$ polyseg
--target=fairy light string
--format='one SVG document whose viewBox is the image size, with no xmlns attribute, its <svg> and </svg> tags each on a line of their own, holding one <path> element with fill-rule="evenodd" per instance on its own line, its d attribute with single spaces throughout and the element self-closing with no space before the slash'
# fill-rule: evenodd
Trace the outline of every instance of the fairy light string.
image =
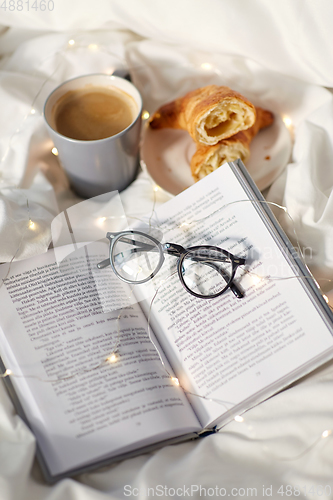
<svg viewBox="0 0 333 500">
<path fill-rule="evenodd" d="M 177 274 L 177 270 L 165 279 L 161 281 L 151 301 L 147 321 L 147 328 L 149 337 L 151 342 L 157 351 L 160 359 L 160 361 L 170 379 L 176 386 L 180 387 L 185 394 L 221 405 L 227 410 L 224 415 L 227 420 L 229 411 L 232 418 L 232 410 L 236 403 L 229 402 L 192 392 L 183 386 L 178 379 L 169 370 L 165 363 L 162 355 L 159 351 L 158 347 L 154 341 L 150 325 L 151 321 L 151 316 L 153 304 L 160 290 L 168 280 Z M 292 462 L 300 459 L 305 456 L 318 446 L 324 439 L 332 438 L 333 433 L 333 429 L 325 429 L 311 444 L 307 446 L 300 452 L 296 454 L 288 456 L 284 456 L 276 454 L 265 444 L 262 448 L 267 457 L 273 460 L 283 462 Z M 249 425 L 246 418 L 241 415 L 237 415 L 233 417 L 233 419 L 236 423 L 244 425 L 253 431 L 253 426 Z M 225 424 L 221 425 L 223 426 L 217 427 L 216 432 L 217 432 L 224 428 Z M 258 438 L 256 435 L 254 439 Z"/>
<path fill-rule="evenodd" d="M 40 61 L 40 67 L 52 57 L 60 55 L 61 59 L 51 74 L 44 79 L 31 104 L 30 110 L 23 118 L 20 125 L 16 129 L 10 137 L 8 145 L 0 161 L 0 166 L 5 160 L 11 148 L 12 141 L 15 135 L 20 132 L 24 123 L 28 117 L 37 113 L 35 106 L 38 99 L 46 85 L 58 72 L 65 59 L 66 52 L 81 49 L 86 49 L 89 51 L 101 51 L 121 61 L 120 57 L 102 44 L 92 43 L 81 43 L 79 34 L 68 39 L 61 48 L 50 53 Z M 299 241 L 296 233 L 295 224 L 290 214 L 288 213 L 287 208 L 272 202 L 262 202 L 273 205 L 284 211 L 292 223 L 293 227 L 293 231 L 300 256 L 305 266 L 307 266 L 304 260 L 302 252 L 300 248 Z M 155 184 L 153 187 L 154 200 L 149 223 L 150 224 L 155 212 L 156 198 L 156 194 L 161 188 Z M 200 63 L 201 70 L 206 71 L 214 69 L 212 64 L 208 62 Z M 292 120 L 287 116 L 283 116 L 283 121 L 291 133 L 292 130 Z M 144 110 L 141 117 L 146 121 L 150 116 L 148 111 Z M 199 221 L 193 221 L 189 223 L 184 221 L 181 226 L 188 226 Z M 59 155 L 57 150 L 54 146 L 51 151 L 55 156 Z M 34 229 L 34 222 L 30 221 L 30 229 Z M 38 68 L 34 71 L 33 76 L 38 74 Z M 19 249 L 24 240 L 21 238 Z M 111 73 L 115 70 L 112 68 Z M 328 297 L 324 296 L 327 301 Z M 201 221 L 205 221 L 204 217 Z M 16 258 L 14 254 L 13 260 Z M 79 43 L 76 42 L 79 38 Z M 236 202 L 231 202 L 231 204 Z M 226 206 L 221 208 L 226 208 Z"/>
<path fill-rule="evenodd" d="M 47 84 L 52 81 L 52 78 L 58 73 L 65 62 L 65 56 L 70 51 L 81 49 L 86 49 L 90 52 L 102 51 L 108 55 L 112 56 L 113 59 L 119 61 L 120 65 L 124 67 L 121 57 L 108 48 L 103 45 L 92 43 L 77 43 L 75 38 L 80 38 L 79 34 L 78 36 L 67 40 L 60 48 L 50 53 L 40 61 L 39 65 L 31 74 L 32 78 L 38 76 L 40 72 L 40 68 L 49 60 L 55 57 L 59 57 L 60 61 L 55 65 L 55 69 L 47 76 L 43 80 L 30 105 L 30 109 L 24 115 L 20 120 L 19 124 L 12 133 L 9 138 L 7 146 L 0 160 L 0 166 L 5 162 L 11 149 L 15 136 L 20 133 L 25 123 L 29 117 L 40 116 L 43 112 L 37 108 L 37 102 Z M 106 74 L 112 74 L 115 68 L 113 67 L 107 69 Z M 58 154 L 57 149 L 53 147 L 52 152 L 56 157 Z M 0 174 L 2 178 L 1 182 L 5 182 L 2 172 Z M 11 182 L 11 187 L 15 187 L 14 186 Z"/>
<path fill-rule="evenodd" d="M 120 323 L 121 313 L 119 313 L 115 320 L 117 323 L 117 337 L 113 348 L 111 352 L 99 362 L 93 366 L 89 368 L 83 368 L 67 375 L 62 375 L 61 377 L 51 378 L 46 378 L 35 375 L 23 375 L 13 372 L 11 369 L 7 368 L 3 374 L 0 374 L 0 378 L 12 377 L 16 378 L 31 379 L 37 380 L 41 382 L 52 383 L 64 381 L 72 379 L 78 377 L 83 374 L 93 372 L 99 369 L 108 364 L 112 364 L 116 363 L 118 359 L 117 352 L 119 348 L 121 335 L 120 328 Z"/>
<path fill-rule="evenodd" d="M 34 97 L 32 102 L 30 106 L 30 110 L 23 116 L 20 123 L 11 135 L 10 135 L 7 147 L 0 161 L 0 167 L 2 163 L 4 163 L 11 149 L 13 141 L 15 137 L 21 130 L 29 116 L 33 116 L 37 114 L 37 109 L 35 107 L 37 101 L 43 90 L 49 81 L 51 81 L 52 77 L 57 74 L 63 62 L 61 60 L 56 66 L 53 72 L 45 79 L 43 81 L 37 92 Z M 65 48 L 48 55 L 41 63 L 42 66 L 45 61 L 54 56 L 59 54 L 62 58 L 64 51 L 68 50 Z M 32 74 L 32 76 L 36 76 L 38 73 L 38 68 Z"/>
<path fill-rule="evenodd" d="M 84 47 L 91 51 L 101 50 L 117 58 L 118 56 L 101 45 L 91 43 L 84 45 L 78 44 L 74 38 L 70 38 L 63 48 L 52 53 L 42 60 L 41 65 L 50 58 L 58 55 L 61 59 L 54 70 L 43 82 L 31 103 L 30 110 L 22 119 L 19 125 L 10 136 L 7 147 L 0 160 L 0 166 L 5 162 L 11 149 L 15 136 L 21 131 L 24 124 L 28 118 L 38 115 L 37 101 L 46 85 L 57 73 L 64 62 L 64 56 L 67 51 Z M 44 382 L 57 382 L 80 376 L 85 373 L 95 371 L 106 365 L 110 367 L 116 366 L 119 359 L 119 348 L 121 344 L 120 314 L 116 317 L 118 335 L 115 344 L 110 353 L 94 366 L 89 368 L 84 368 L 68 375 L 60 377 L 47 379 L 32 375 L 25 375 L 15 374 L 10 368 L 6 368 L 4 373 L 0 374 L 0 378 L 12 377 L 35 378 Z M 35 223 L 31 218 L 28 198 L 26 205 L 28 222 L 25 229 L 21 235 L 19 243 L 9 263 L 7 273 L 0 284 L 0 288 L 9 275 L 12 263 L 18 254 L 24 241 L 27 231 L 36 229 Z M 150 327 L 150 317 L 153 304 L 160 288 L 158 288 L 150 303 L 147 330 L 150 341 L 156 350 L 160 360 L 172 383 L 181 388 L 180 382 L 166 367 L 158 347 L 152 339 Z M 268 451 L 271 457 L 277 460 L 296 460 L 310 451 L 323 439 L 332 437 L 332 429 L 325 429 L 318 438 L 299 455 L 292 457 L 281 457 L 273 455 Z M 307 268 L 296 230 L 294 222 L 286 207 L 267 201 L 258 201 L 276 207 L 284 211 L 292 224 L 292 230 L 300 257 Z M 158 185 L 153 185 L 152 191 L 153 195 L 153 204 L 148 223 L 152 227 L 155 214 L 155 210 L 157 202 L 157 193 L 160 189 Z M 234 403 L 209 398 L 202 395 L 192 393 L 183 388 L 188 394 L 222 404 L 228 411 Z M 202 222 L 215 213 L 215 211 L 199 220 L 184 221 L 177 227 L 181 228 L 189 227 L 195 223 Z M 267 279 L 290 279 L 290 277 L 271 277 L 260 276 L 246 269 L 245 272 L 260 280 Z M 245 202 L 258 203 L 254 200 L 240 200 L 225 205 L 216 211 L 220 211 L 235 203 Z M 289 117 L 283 117 L 284 123 L 292 133 L 292 123 Z M 242 416 L 238 415 L 233 418 L 237 423 L 244 424 L 247 420 Z M 211 63 L 204 63 L 200 66 L 205 70 L 211 70 Z M 150 113 L 143 111 L 143 119 L 147 119 Z M 51 154 L 58 155 L 57 149 L 53 146 Z M 303 278 L 316 280 L 309 271 L 309 276 Z M 134 215 L 128 217 L 134 220 L 141 220 Z M 17 185 L 6 186 L 6 188 L 17 188 Z M 331 309 L 327 296 L 323 296 Z M 161 288 L 167 280 L 163 280 L 160 285 Z M 171 278 L 176 273 L 172 273 L 167 279 Z M 4 183 L 6 179 L 2 178 L 0 182 Z M 291 278 L 300 278 L 298 275 Z"/>
<path fill-rule="evenodd" d="M 13 255 L 8 264 L 8 268 L 6 274 L 2 279 L 0 283 L 0 288 L 2 287 L 5 281 L 8 277 L 10 273 L 11 267 L 11 265 L 14 261 L 20 251 L 26 235 L 28 230 L 34 230 L 35 228 L 35 224 L 32 220 L 31 218 L 30 211 L 29 199 L 27 197 L 26 201 L 26 205 L 27 215 L 28 221 L 24 229 L 21 234 L 19 243 Z"/>
<path fill-rule="evenodd" d="M 235 404 L 235 403 L 225 401 L 215 398 L 211 398 L 207 396 L 199 394 L 189 390 L 182 385 L 177 377 L 175 377 L 173 373 L 171 373 L 165 363 L 162 355 L 156 343 L 153 338 L 151 327 L 151 316 L 153 304 L 160 290 L 165 284 L 167 281 L 177 274 L 177 271 L 175 271 L 161 281 L 150 303 L 148 314 L 147 323 L 147 330 L 150 341 L 154 347 L 158 354 L 160 362 L 164 369 L 166 373 L 174 384 L 182 389 L 184 393 L 188 394 L 188 395 L 197 397 L 208 401 L 217 403 L 225 407 L 228 412 Z"/>
<path fill-rule="evenodd" d="M 267 457 L 271 459 L 279 461 L 288 462 L 295 461 L 300 459 L 306 455 L 312 450 L 319 445 L 320 442 L 328 438 L 332 439 L 332 435 L 333 431 L 332 429 L 325 429 L 310 445 L 304 448 L 304 450 L 297 454 L 290 456 L 285 456 L 279 455 L 272 453 L 272 451 L 268 449 L 266 445 L 262 448 Z"/>
<path fill-rule="evenodd" d="M 63 44 L 61 48 L 51 52 L 40 61 L 39 65 L 32 73 L 32 77 L 39 76 L 40 68 L 50 59 L 59 56 L 60 60 L 56 65 L 55 69 L 43 80 L 30 105 L 30 110 L 24 114 L 19 123 L 9 137 L 7 145 L 0 159 L 0 191 L 8 189 L 19 189 L 17 182 L 9 181 L 4 178 L 3 169 L 1 169 L 6 161 L 11 150 L 14 139 L 22 130 L 24 125 L 29 117 L 39 117 L 43 112 L 37 108 L 36 104 L 45 87 L 59 71 L 65 61 L 66 52 L 78 49 L 86 49 L 94 52 L 98 50 L 102 51 L 109 55 L 114 59 L 119 61 L 122 66 L 123 64 L 121 57 L 105 46 L 94 43 L 76 43 L 75 37 L 71 37 Z M 25 232 L 22 233 L 17 247 L 9 263 L 13 262 L 20 251 L 24 242 Z M 30 219 L 30 209 L 27 201 L 27 209 L 29 220 L 28 229 L 35 230 L 35 222 Z M 51 151 L 54 156 L 58 156 L 57 148 L 52 147 Z M 113 74 L 114 68 L 108 68 L 107 73 Z M 10 273 L 10 265 L 7 272 Z M 3 286 L 1 282 L 0 287 Z"/>
<path fill-rule="evenodd" d="M 9 367 L 0 377 L 0 378 L 15 377 L 38 379 L 39 381 L 52 383 L 71 379 L 87 373 L 92 373 L 107 365 L 110 366 L 116 366 L 119 359 L 117 351 L 121 343 L 121 334 L 119 322 L 121 315 L 120 313 L 117 318 L 118 330 L 118 337 L 114 347 L 111 352 L 95 365 L 89 368 L 83 368 L 72 373 L 55 378 L 44 378 L 32 375 L 23 375 L 15 374 Z M 158 347 L 152 338 L 150 326 L 150 319 L 152 307 L 160 289 L 168 279 L 175 275 L 173 271 L 166 279 L 161 281 L 160 285 L 151 301 L 147 323 L 147 330 L 148 336 L 157 353 L 161 363 L 167 375 L 173 384 L 183 390 L 186 394 L 216 403 L 226 408 L 226 414 L 233 409 L 234 403 L 213 398 L 190 391 L 181 385 L 179 379 L 174 376 L 167 368 Z M 229 204 L 224 205 L 214 212 L 200 219 L 180 223 L 177 228 L 187 228 L 196 223 L 200 223 L 216 213 L 224 209 L 237 201 Z M 151 214 L 149 218 L 149 224 L 153 228 L 153 218 L 157 201 L 156 194 L 158 189 L 153 189 L 153 205 Z M 31 227 L 31 219 L 28 199 L 26 206 L 27 207 L 28 221 L 27 228 Z M 323 438 L 320 437 L 310 446 L 303 453 L 311 450 Z M 235 421 L 239 423 L 247 423 L 243 416 L 236 416 Z M 322 437 L 330 436 L 331 430 L 326 430 Z M 285 211 L 285 207 L 274 204 Z M 273 279 L 275 278 L 259 277 L 261 279 Z M 249 200 L 239 200 L 242 202 L 248 202 Z M 132 219 L 139 220 L 134 215 Z M 108 218 L 103 218 L 104 223 Z M 286 460 L 283 456 L 280 460 Z M 285 279 L 277 277 L 274 279 Z M 288 458 L 291 460 L 299 458 Z M 156 227 L 160 227 L 159 223 Z M 277 461 L 280 458 L 276 457 Z M 255 201 L 250 200 L 251 203 Z"/>
</svg>

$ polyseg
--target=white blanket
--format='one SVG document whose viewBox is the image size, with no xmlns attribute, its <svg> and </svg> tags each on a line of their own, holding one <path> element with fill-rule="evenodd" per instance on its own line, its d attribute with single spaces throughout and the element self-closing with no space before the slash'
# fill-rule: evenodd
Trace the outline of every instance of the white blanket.
<svg viewBox="0 0 333 500">
<path fill-rule="evenodd" d="M 0 261 L 8 261 L 45 251 L 51 241 L 50 222 L 58 212 L 80 200 L 70 191 L 67 180 L 59 166 L 43 123 L 43 104 L 48 93 L 63 80 L 85 73 L 127 70 L 142 93 L 145 109 L 151 112 L 160 104 L 197 86 L 212 83 L 228 85 L 286 120 L 292 139 L 292 156 L 265 193 L 267 199 L 285 206 L 289 214 L 276 213 L 288 235 L 305 250 L 308 264 L 319 280 L 322 290 L 333 300 L 333 199 L 333 116 L 332 93 L 326 87 L 333 87 L 331 28 L 333 5 L 329 0 L 272 3 L 268 1 L 171 0 L 166 2 L 126 0 L 82 2 L 74 7 L 65 2 L 54 0 L 54 4 L 45 2 L 46 10 L 19 9 L 19 1 L 14 1 L 15 10 L 1 10 L 0 53 L 0 191 L 1 223 Z M 329 499 L 333 492 L 332 396 L 333 370 L 330 364 L 295 385 L 246 413 L 243 421 L 232 422 L 217 434 L 198 441 L 170 447 L 50 486 L 44 483 L 34 459 L 34 438 L 14 411 L 4 388 L 0 386 L 0 500 L 95 500 L 107 498 L 147 498 L 149 487 L 151 497 L 194 498 L 228 496 L 279 499 L 283 496 Z M 162 203 L 172 195 L 162 191 L 154 192 L 154 181 L 144 172 L 122 195 L 125 211 L 138 214 L 151 211 L 155 202 Z M 29 219 L 36 225 L 26 230 Z M 260 169 L 258 183 L 266 173 Z"/>
</svg>

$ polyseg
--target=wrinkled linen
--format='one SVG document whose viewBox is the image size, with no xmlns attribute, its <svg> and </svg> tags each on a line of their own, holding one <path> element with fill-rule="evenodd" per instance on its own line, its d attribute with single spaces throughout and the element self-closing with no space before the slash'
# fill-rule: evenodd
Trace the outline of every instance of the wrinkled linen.
<svg viewBox="0 0 333 500">
<path fill-rule="evenodd" d="M 60 2 L 54 12 L 18 13 L 2 12 L 1 22 L 5 27 L 0 32 L 0 156 L 0 224 L 1 230 L 0 261 L 22 258 L 45 251 L 51 242 L 50 223 L 57 213 L 81 200 L 72 192 L 55 156 L 51 152 L 52 144 L 46 133 L 42 116 L 43 104 L 50 91 L 63 81 L 84 73 L 128 71 L 142 94 L 145 109 L 151 112 L 159 105 L 197 86 L 213 83 L 228 85 L 276 113 L 291 118 L 293 141 L 292 155 L 284 170 L 265 193 L 266 199 L 287 207 L 288 215 L 278 210 L 276 215 L 292 241 L 311 251 L 306 253 L 307 262 L 328 297 L 333 300 L 333 208 L 332 204 L 333 162 L 333 117 L 332 94 L 326 87 L 333 87 L 332 61 L 333 57 L 329 26 L 332 18 L 331 2 L 281 2 L 274 6 L 274 15 L 267 2 L 213 1 L 203 2 L 169 2 L 156 7 L 156 2 L 102 2 L 80 2 L 80 13 Z M 0 500 L 96 500 L 110 498 L 147 498 L 149 487 L 151 497 L 184 497 L 200 498 L 225 496 L 281 499 L 281 486 L 301 498 L 329 498 L 329 485 L 333 493 L 332 389 L 333 381 L 332 362 L 306 378 L 247 412 L 242 422 L 232 421 L 218 433 L 199 440 L 161 449 L 51 486 L 44 483 L 35 456 L 35 443 L 32 434 L 16 414 L 2 383 L 0 389 Z M 154 181 L 142 171 L 135 182 L 121 194 L 126 213 L 138 215 L 148 213 L 172 196 L 163 191 L 153 192 Z M 27 229 L 30 220 L 36 224 L 32 230 Z M 220 19 L 231 19 L 226 23 L 220 24 Z"/>
</svg>

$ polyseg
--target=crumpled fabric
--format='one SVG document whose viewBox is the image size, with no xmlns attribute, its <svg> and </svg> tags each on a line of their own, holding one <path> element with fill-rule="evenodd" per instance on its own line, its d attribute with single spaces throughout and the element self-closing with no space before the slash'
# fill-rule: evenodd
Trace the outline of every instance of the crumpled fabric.
<svg viewBox="0 0 333 500">
<path fill-rule="evenodd" d="M 1 227 L 0 260 L 7 261 L 45 251 L 50 243 L 50 224 L 57 213 L 81 201 L 71 190 L 57 159 L 51 152 L 53 146 L 45 131 L 42 114 L 43 104 L 50 91 L 64 80 L 85 73 L 128 70 L 143 96 L 145 108 L 151 112 L 160 104 L 185 92 L 191 87 L 218 81 L 242 92 L 273 111 L 291 119 L 292 151 L 290 159 L 265 194 L 266 199 L 286 207 L 289 215 L 277 210 L 280 222 L 294 243 L 299 243 L 311 268 L 332 301 L 332 180 L 332 93 L 323 86 L 333 87 L 331 30 L 332 2 L 283 1 L 273 5 L 268 1 L 247 2 L 220 0 L 187 0 L 165 3 L 112 0 L 81 1 L 77 10 L 58 0 L 53 11 L 37 12 L 2 12 L 0 36 L 0 193 Z M 206 487 L 206 495 L 246 497 L 256 490 L 256 498 L 278 498 L 289 496 L 330 498 L 332 494 L 332 362 L 309 376 L 245 413 L 242 421 L 232 421 L 218 433 L 200 440 L 166 448 L 50 485 L 45 484 L 35 457 L 35 440 L 28 428 L 17 415 L 1 381 L 0 388 L 0 500 L 98 500 L 148 497 L 148 487 L 151 497 L 169 498 L 178 489 L 178 497 L 202 498 Z M 149 214 L 156 204 L 164 202 L 171 196 L 162 190 L 154 193 L 154 181 L 145 171 L 121 196 L 126 213 Z"/>
<path fill-rule="evenodd" d="M 28 258 L 39 253 L 44 253 L 51 243 L 51 222 L 58 212 L 58 207 L 54 191 L 51 185 L 40 175 L 38 177 L 41 181 L 39 184 L 36 177 L 34 184 L 28 189 L 11 188 L 9 187 L 2 190 L 0 194 L 0 232 L 1 236 L 0 247 L 0 262 L 7 262 L 13 260 L 19 260 Z"/>
<path fill-rule="evenodd" d="M 188 47 L 172 45 L 153 40 L 145 40 L 132 33 L 121 30 L 117 31 L 80 33 L 74 39 L 62 33 L 35 37 L 19 45 L 1 71 L 0 99 L 7 103 L 0 118 L 0 143 L 3 154 L 1 163 L 2 185 L 30 186 L 37 172 L 42 172 L 54 189 L 60 211 L 80 200 L 69 190 L 68 182 L 56 158 L 52 153 L 52 143 L 46 132 L 42 115 L 44 101 L 51 90 L 64 80 L 84 73 L 120 71 L 124 74 L 128 71 L 143 96 L 144 108 L 151 113 L 161 104 L 183 94 L 194 87 L 215 83 L 229 86 L 247 96 L 255 104 L 260 105 L 291 121 L 290 129 L 293 145 L 290 161 L 283 165 L 269 192 L 265 193 L 267 200 L 286 206 L 288 213 L 287 217 L 279 210 L 276 215 L 294 244 L 299 244 L 304 253 L 307 264 L 321 281 L 325 291 L 331 290 L 332 268 L 332 257 L 330 250 L 332 231 L 329 221 L 332 216 L 330 161 L 332 149 L 332 93 L 323 87 L 303 82 L 268 69 L 253 60 L 233 55 L 195 51 Z M 252 175 L 259 175 L 258 181 L 265 175 L 264 171 L 250 171 Z M 9 261 L 13 256 L 13 244 L 4 259 Z M 130 197 L 125 190 L 121 195 L 124 201 Z M 29 255 L 32 251 L 24 249 L 21 255 Z M 145 203 L 146 196 L 142 194 L 141 201 Z"/>
<path fill-rule="evenodd" d="M 1 24 L 15 28 L 21 40 L 27 36 L 27 31 L 40 32 L 66 32 L 71 36 L 82 31 L 126 29 L 145 38 L 178 46 L 186 45 L 192 48 L 193 52 L 204 51 L 211 53 L 222 53 L 249 58 L 269 69 L 308 82 L 333 88 L 333 70 L 330 62 L 333 58 L 333 48 L 331 42 L 331 21 L 333 14 L 333 6 L 330 0 L 321 0 L 317 2 L 310 0 L 280 0 L 278 5 L 273 6 L 269 0 L 259 0 L 248 2 L 241 0 L 208 0 L 204 3 L 200 0 L 169 0 L 167 4 L 153 0 L 144 0 L 139 3 L 135 0 L 111 0 L 80 1 L 80 8 L 69 8 L 66 0 L 51 1 L 51 5 L 45 1 L 45 9 L 15 10 L 3 10 L 1 14 Z"/>
</svg>

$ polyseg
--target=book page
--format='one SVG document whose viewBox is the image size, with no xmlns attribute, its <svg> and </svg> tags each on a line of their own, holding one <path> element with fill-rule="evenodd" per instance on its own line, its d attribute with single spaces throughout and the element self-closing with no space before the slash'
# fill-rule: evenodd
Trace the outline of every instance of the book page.
<svg viewBox="0 0 333 500">
<path fill-rule="evenodd" d="M 0 321 L 0 334 L 1 356 L 6 368 L 12 372 L 11 380 L 52 475 L 56 475 L 77 467 L 166 439 L 200 430 L 200 426 L 182 390 L 174 384 L 163 368 L 158 354 L 147 335 L 147 322 L 139 306 L 133 301 L 120 311 L 115 309 L 121 299 L 126 300 L 125 288 L 116 289 L 119 280 L 106 279 L 97 285 L 90 273 L 62 273 L 55 261 L 53 251 L 35 258 L 13 264 L 1 266 L 3 282 L 0 291 L 2 310 Z M 105 255 L 97 246 L 95 260 L 90 260 L 93 269 Z M 109 312 L 105 312 L 105 303 Z"/>
<path fill-rule="evenodd" d="M 293 269 L 258 214 L 257 207 L 251 202 L 229 165 L 226 164 L 157 210 L 156 222 L 164 232 L 164 242 L 172 242 L 188 247 L 192 245 L 214 245 L 246 258 L 246 264 L 237 270 L 236 281 L 245 293 L 244 298 L 238 298 L 229 290 L 217 298 L 207 299 L 193 297 L 181 286 L 176 267 L 177 257 L 166 255 L 163 269 L 154 279 L 157 292 L 150 309 L 146 305 L 146 314 L 150 314 L 150 324 L 156 332 L 182 385 L 186 390 L 203 426 L 228 418 L 247 408 L 261 396 L 271 394 L 296 377 L 296 370 L 306 370 L 307 363 L 315 357 L 326 359 L 332 355 L 332 324 L 328 325 L 318 313 L 316 306 L 306 290 L 302 278 L 296 278 Z"/>
</svg>

